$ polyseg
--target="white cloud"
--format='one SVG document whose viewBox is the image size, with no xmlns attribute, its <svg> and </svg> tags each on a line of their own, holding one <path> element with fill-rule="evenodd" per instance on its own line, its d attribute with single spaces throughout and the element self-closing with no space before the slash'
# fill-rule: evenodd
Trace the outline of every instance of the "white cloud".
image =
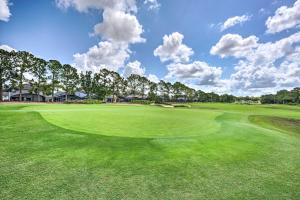
<svg viewBox="0 0 300 200">
<path fill-rule="evenodd" d="M 235 89 L 242 89 L 264 88 L 275 87 L 277 83 L 276 82 L 276 77 L 274 76 L 276 72 L 276 68 L 273 66 L 266 66 L 262 65 L 258 66 L 254 65 L 253 64 L 252 62 L 244 61 L 240 61 L 236 67 L 235 66 L 235 71 L 231 76 L 232 87 Z"/>
<path fill-rule="evenodd" d="M 90 70 L 94 72 L 96 72 L 100 69 L 102 68 L 106 68 L 110 70 L 117 71 L 122 67 L 123 67 L 125 62 L 129 57 L 130 52 L 128 51 L 128 47 L 125 45 L 117 44 L 106 41 L 104 42 L 100 42 L 99 44 L 92 47 L 85 53 L 80 54 L 78 53 L 74 55 L 74 66 L 83 71 Z"/>
<path fill-rule="evenodd" d="M 9 8 L 9 4 L 8 0 L 0 0 L 0 20 L 8 22 L 6 21 L 9 21 L 9 19 L 11 15 Z"/>
<path fill-rule="evenodd" d="M 183 35 L 177 32 L 175 32 L 170 35 L 165 35 L 163 38 L 163 45 L 161 45 L 157 48 L 154 51 L 154 56 L 156 56 L 160 57 L 161 62 L 171 61 L 176 63 L 183 62 L 187 62 L 190 60 L 190 56 L 194 54 L 193 50 L 184 44 L 182 44 L 184 37 Z"/>
<path fill-rule="evenodd" d="M 295 87 L 300 85 L 300 62 L 294 62 L 284 61 L 280 66 L 279 70 L 278 71 L 278 83 L 280 86 L 287 87 Z"/>
<path fill-rule="evenodd" d="M 142 76 L 144 76 L 145 72 L 145 68 L 142 67 L 140 62 L 138 61 L 133 61 L 135 62 L 131 62 L 126 65 L 124 71 L 123 76 L 126 78 L 128 78 L 130 75 L 135 74 Z"/>
<path fill-rule="evenodd" d="M 95 72 L 102 68 L 106 68 L 115 71 L 117 71 L 124 66 L 126 61 L 130 56 L 131 52 L 129 46 L 131 44 L 147 41 L 140 36 L 143 32 L 143 28 L 134 14 L 137 13 L 136 0 L 56 0 L 56 4 L 60 9 L 65 9 L 72 7 L 81 12 L 88 12 L 93 9 L 103 11 L 103 20 L 101 23 L 94 25 L 94 31 L 92 35 L 97 36 L 101 36 L 102 41 L 99 44 L 92 47 L 85 53 L 78 53 L 74 55 L 74 66 L 82 70 L 91 70 Z"/>
<path fill-rule="evenodd" d="M 149 10 L 155 10 L 159 9 L 161 5 L 158 1 L 159 0 L 144 0 L 144 4 L 148 5 L 149 6 Z"/>
<path fill-rule="evenodd" d="M 235 68 L 234 72 L 231 76 L 229 81 L 232 89 L 240 92 L 243 94 L 254 92 L 260 94 L 275 88 L 290 87 L 299 85 L 300 78 L 299 73 L 300 75 L 300 47 L 296 47 L 294 46 L 300 43 L 300 32 L 298 32 L 280 40 L 274 42 L 262 43 L 258 43 L 258 38 L 251 36 L 247 38 L 243 38 L 238 35 L 223 36 L 219 42 L 211 49 L 211 53 L 215 55 L 220 55 L 221 57 L 232 56 L 239 59 L 238 63 Z M 257 38 L 251 40 L 250 37 Z"/>
<path fill-rule="evenodd" d="M 155 75 L 154 74 L 150 74 L 149 73 L 148 78 L 151 82 L 158 83 L 159 83 L 160 79 Z"/>
<path fill-rule="evenodd" d="M 241 38 L 243 37 L 237 34 L 227 34 L 223 36 L 222 37 L 218 43 L 211 48 L 210 53 L 213 55 L 218 55 L 222 57 L 223 58 L 229 56 L 240 57 L 244 57 L 248 55 L 249 51 L 258 46 L 258 43 L 257 43 L 259 39 L 255 36 L 251 36 L 246 38 Z"/>
<path fill-rule="evenodd" d="M 0 49 L 2 49 L 9 52 L 13 51 L 17 51 L 17 50 L 7 45 L 0 45 Z"/>
<path fill-rule="evenodd" d="M 117 11 L 109 9 L 108 9 L 103 12 L 103 22 L 94 26 L 94 34 L 103 36 L 103 38 L 114 42 L 133 43 L 141 42 L 145 42 L 145 39 L 141 38 L 141 34 L 143 33 L 143 29 L 141 25 L 139 23 L 136 17 L 136 16 L 129 14 L 125 13 L 122 11 Z"/>
<path fill-rule="evenodd" d="M 267 33 L 277 33 L 300 25 L 300 0 L 297 0 L 292 7 L 283 6 L 277 9 L 274 16 L 268 18 L 266 22 L 267 29 Z"/>
<path fill-rule="evenodd" d="M 134 0 L 55 0 L 58 7 L 62 9 L 66 9 L 70 7 L 74 7 L 76 9 L 80 12 L 86 12 L 90 9 L 96 9 L 100 10 L 101 9 L 105 10 L 106 9 L 110 9 L 129 12 L 131 11 L 136 12 L 137 10 L 136 5 L 136 1 Z"/>
<path fill-rule="evenodd" d="M 220 27 L 221 31 L 223 31 L 238 24 L 242 24 L 251 19 L 251 16 L 247 15 L 243 15 L 241 16 L 235 16 L 227 19 L 221 27 L 221 29 Z"/>
<path fill-rule="evenodd" d="M 168 73 L 166 77 L 167 79 L 171 79 L 173 78 L 178 79 L 185 82 L 191 82 L 197 85 L 215 85 L 219 83 L 222 73 L 222 69 L 218 67 L 209 66 L 207 63 L 199 61 L 195 61 L 195 62 L 189 64 L 177 63 L 173 63 L 167 66 L 168 70 Z"/>
</svg>

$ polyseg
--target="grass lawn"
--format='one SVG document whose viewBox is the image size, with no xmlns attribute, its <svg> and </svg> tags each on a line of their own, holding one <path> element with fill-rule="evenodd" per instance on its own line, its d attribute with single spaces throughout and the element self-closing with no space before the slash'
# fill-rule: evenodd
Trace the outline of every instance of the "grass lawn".
<svg viewBox="0 0 300 200">
<path fill-rule="evenodd" d="M 0 199 L 240 199 L 300 199 L 300 106 L 245 105 L 225 104 L 194 104 L 190 108 L 167 108 L 151 106 L 125 105 L 44 105 L 22 104 L 0 104 Z"/>
</svg>

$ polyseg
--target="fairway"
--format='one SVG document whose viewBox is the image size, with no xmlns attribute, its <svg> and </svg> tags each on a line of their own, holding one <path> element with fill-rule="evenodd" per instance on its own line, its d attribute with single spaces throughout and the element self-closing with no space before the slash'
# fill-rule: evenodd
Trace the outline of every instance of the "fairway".
<svg viewBox="0 0 300 200">
<path fill-rule="evenodd" d="M 29 104 L 0 104 L 0 199 L 195 199 L 300 199 L 300 106 L 218 104 L 196 103 L 189 108 L 165 108 L 157 106 L 150 106 L 118 104 L 97 105 Z"/>
</svg>

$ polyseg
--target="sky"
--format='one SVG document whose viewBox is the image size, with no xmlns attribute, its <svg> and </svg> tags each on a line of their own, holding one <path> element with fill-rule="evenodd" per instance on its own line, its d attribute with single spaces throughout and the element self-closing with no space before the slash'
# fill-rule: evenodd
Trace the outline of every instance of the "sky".
<svg viewBox="0 0 300 200">
<path fill-rule="evenodd" d="M 268 93 L 273 93 L 281 89 L 290 89 L 300 86 L 300 0 L 184 0 L 33 0 L 0 0 L 0 48 L 8 50 L 24 50 L 47 60 L 56 59 L 65 64 L 71 64 L 81 71 L 89 70 L 96 72 L 103 68 L 117 71 L 125 77 L 135 74 L 145 76 L 155 82 L 162 80 L 173 82 L 180 81 L 191 87 L 209 92 L 226 93 L 242 96 L 248 95 L 255 96 Z"/>
</svg>

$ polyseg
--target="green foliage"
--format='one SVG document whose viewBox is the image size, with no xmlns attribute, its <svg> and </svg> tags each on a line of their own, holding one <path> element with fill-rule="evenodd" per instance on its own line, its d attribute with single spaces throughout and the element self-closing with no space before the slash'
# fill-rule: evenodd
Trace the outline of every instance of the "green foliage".
<svg viewBox="0 0 300 200">
<path fill-rule="evenodd" d="M 295 88 L 292 90 L 291 91 L 285 90 L 278 91 L 275 95 L 269 94 L 271 95 L 263 95 L 261 98 L 261 103 L 266 104 L 299 104 L 300 102 L 300 88 L 298 87 L 299 88 Z"/>
<path fill-rule="evenodd" d="M 54 100 L 54 94 L 55 90 L 57 90 L 60 86 L 61 77 L 62 73 L 62 66 L 60 62 L 56 60 L 50 60 L 48 63 L 48 68 L 50 72 L 50 77 L 49 77 L 51 81 L 50 87 L 51 89 L 52 99 L 52 103 Z"/>
<path fill-rule="evenodd" d="M 154 101 L 146 100 L 131 100 L 129 103 L 135 104 L 148 105 L 155 103 Z"/>
<path fill-rule="evenodd" d="M 66 93 L 66 102 L 68 99 L 68 95 L 73 94 L 76 92 L 77 87 L 79 83 L 79 76 L 77 72 L 77 71 L 78 70 L 70 65 L 66 64 L 61 67 L 63 67 L 61 77 L 62 87 Z"/>
<path fill-rule="evenodd" d="M 31 84 L 32 88 L 31 92 L 35 94 L 51 94 L 54 101 L 54 93 L 63 89 L 66 94 L 66 99 L 77 91 L 86 93 L 88 99 L 96 99 L 105 101 L 106 97 L 113 97 L 112 102 L 117 102 L 118 97 L 125 97 L 129 95 L 139 96 L 144 99 L 157 103 L 174 102 L 181 103 L 204 102 L 209 102 L 255 104 L 261 103 L 265 104 L 300 104 L 300 89 L 295 87 L 292 91 L 282 90 L 275 95 L 263 95 L 261 98 L 257 97 L 238 97 L 228 94 L 219 95 L 213 92 L 208 93 L 200 90 L 197 91 L 180 82 L 170 83 L 162 80 L 158 83 L 153 83 L 145 77 L 136 74 L 132 74 L 127 78 L 122 77 L 119 73 L 105 69 L 101 69 L 94 74 L 90 71 L 78 73 L 76 69 L 69 64 L 61 65 L 59 61 L 53 60 L 45 61 L 35 57 L 31 54 L 23 51 L 17 52 L 7 52 L 1 49 L 0 54 L 0 93 L 2 94 L 4 85 L 7 88 L 17 88 L 21 91 L 25 82 Z M 34 76 L 34 80 L 26 80 L 23 75 L 28 72 Z M 51 75 L 47 78 L 47 72 Z"/>
<path fill-rule="evenodd" d="M 103 101 L 99 100 L 93 100 L 90 99 L 86 100 L 71 100 L 73 101 L 69 100 L 64 102 L 66 104 L 103 104 Z"/>
</svg>

